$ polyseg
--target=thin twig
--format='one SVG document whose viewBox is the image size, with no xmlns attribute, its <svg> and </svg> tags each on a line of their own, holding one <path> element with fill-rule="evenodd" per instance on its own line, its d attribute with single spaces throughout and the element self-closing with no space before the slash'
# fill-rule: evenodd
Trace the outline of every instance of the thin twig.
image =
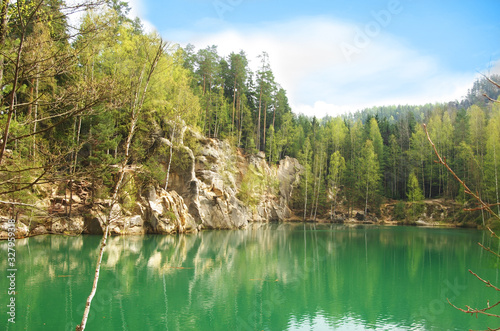
<svg viewBox="0 0 500 331">
<path fill-rule="evenodd" d="M 482 247 L 485 250 L 500 258 L 500 255 L 492 250 L 488 247 L 486 247 L 480 243 L 477 244 Z"/>
<path fill-rule="evenodd" d="M 472 271 L 470 270 L 468 271 L 481 281 L 487 285 L 487 287 L 489 287 L 493 288 L 497 291 L 500 291 L 500 288 L 497 287 L 490 283 L 492 282 L 484 280 L 482 278 Z M 480 245 L 482 246 L 481 243 Z"/>
<path fill-rule="evenodd" d="M 17 202 L 1 201 L 0 199 L 0 204 L 12 205 L 17 206 L 21 206 L 33 208 L 38 209 L 41 209 L 37 207 L 37 206 L 29 204 L 21 203 Z"/>
<path fill-rule="evenodd" d="M 500 103 L 500 101 L 498 100 L 496 100 L 490 97 L 490 96 L 485 93 L 482 95 L 485 97 L 490 101 L 494 103 Z"/>
<path fill-rule="evenodd" d="M 490 232 L 493 238 L 494 237 L 495 237 L 500 240 L 500 238 L 495 232 L 490 229 L 492 228 L 487 227 L 487 228 Z"/>
<path fill-rule="evenodd" d="M 482 309 L 472 308 L 471 307 L 466 305 L 467 310 L 458 307 L 453 304 L 447 298 L 448 303 L 452 306 L 458 310 L 463 312 L 467 314 L 474 315 L 477 317 L 478 314 L 500 318 L 500 315 L 499 315 L 488 313 L 486 311 L 491 309 L 500 304 L 500 301 L 491 306 Z"/>
</svg>

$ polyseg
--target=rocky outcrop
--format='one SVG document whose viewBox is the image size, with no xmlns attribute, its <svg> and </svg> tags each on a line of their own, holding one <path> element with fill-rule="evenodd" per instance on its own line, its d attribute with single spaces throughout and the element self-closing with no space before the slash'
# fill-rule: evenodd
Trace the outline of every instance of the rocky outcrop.
<svg viewBox="0 0 500 331">
<path fill-rule="evenodd" d="M 110 229 L 111 235 L 140 235 L 148 233 L 163 234 L 192 232 L 204 229 L 229 229 L 246 228 L 250 222 L 284 221 L 291 216 L 289 204 L 295 186 L 298 185 L 301 167 L 297 160 L 287 157 L 277 165 L 269 166 L 263 153 L 256 155 L 245 155 L 242 150 L 232 147 L 228 142 L 204 137 L 191 128 L 183 126 L 173 142 L 166 138 L 157 129 L 153 135 L 154 147 L 150 156 L 162 167 L 162 171 L 166 173 L 170 159 L 169 152 L 172 148 L 171 168 L 167 188 L 163 182 L 162 187 L 151 185 L 139 188 L 136 179 L 139 167 L 130 166 L 127 170 L 127 186 L 119 204 L 114 204 Z M 95 200 L 90 204 L 89 183 L 84 182 L 72 182 L 63 187 L 44 187 L 43 199 L 36 205 L 46 211 L 37 215 L 37 221 L 32 221 L 27 217 L 21 217 L 18 221 L 18 237 L 53 233 L 60 234 L 102 233 L 104 227 L 102 220 L 106 218 L 102 211 L 109 210 L 110 200 Z M 7 238 L 6 221 L 0 219 L 0 238 Z M 69 184 L 74 189 L 68 190 Z"/>
<path fill-rule="evenodd" d="M 297 160 L 289 158 L 281 161 L 279 167 L 270 167 L 265 160 L 263 154 L 245 156 L 242 151 L 232 148 L 228 142 L 215 139 L 205 138 L 188 128 L 178 140 L 183 144 L 178 144 L 175 150 L 174 158 L 189 161 L 183 166 L 174 167 L 168 187 L 181 195 L 200 228 L 211 229 L 229 229 L 246 227 L 248 222 L 257 221 L 264 222 L 286 220 L 291 214 L 288 204 L 294 187 L 298 184 L 299 175 L 302 168 Z M 242 192 L 241 186 L 246 184 L 248 170 L 259 173 L 261 177 L 279 182 L 279 190 L 273 191 L 268 187 L 258 192 Z M 259 203 L 254 206 L 250 206 L 240 199 L 242 194 L 253 194 Z M 159 142 L 170 146 L 170 142 L 163 138 Z M 184 143 L 186 140 L 192 142 L 189 147 Z"/>
</svg>

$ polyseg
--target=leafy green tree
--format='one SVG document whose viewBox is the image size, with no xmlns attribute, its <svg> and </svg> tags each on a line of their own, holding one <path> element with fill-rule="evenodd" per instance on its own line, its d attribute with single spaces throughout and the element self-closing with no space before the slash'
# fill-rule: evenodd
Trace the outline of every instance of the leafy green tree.
<svg viewBox="0 0 500 331">
<path fill-rule="evenodd" d="M 218 80 L 220 68 L 219 65 L 220 59 L 217 53 L 217 46 L 211 46 L 198 51 L 197 56 L 198 69 L 196 72 L 201 79 L 203 107 L 205 108 L 204 117 L 203 132 L 209 136 L 213 135 L 212 126 L 212 91 Z"/>
<path fill-rule="evenodd" d="M 362 180 L 361 175 L 362 173 L 360 160 L 364 142 L 363 135 L 363 126 L 360 120 L 354 122 L 350 121 L 349 126 L 348 147 L 347 152 L 349 156 L 346 169 L 346 180 L 347 184 L 346 193 L 346 197 L 349 205 L 350 215 L 354 206 L 354 202 L 359 199 L 358 185 Z M 360 195 L 364 197 L 364 194 Z"/>
<path fill-rule="evenodd" d="M 227 94 L 228 99 L 232 100 L 232 111 L 231 134 L 237 133 L 239 142 L 242 138 L 243 124 L 245 101 L 246 86 L 245 84 L 247 80 L 248 70 L 248 61 L 245 54 L 242 50 L 240 53 L 231 53 L 228 58 L 229 65 L 224 84 Z"/>
<path fill-rule="evenodd" d="M 470 125 L 469 130 L 469 134 L 470 144 L 474 151 L 474 154 L 477 165 L 473 170 L 472 174 L 473 176 L 473 182 L 478 191 L 481 196 L 482 194 L 482 183 L 484 176 L 484 158 L 486 141 L 485 137 L 486 131 L 486 121 L 485 114 L 482 108 L 476 105 L 472 105 L 468 110 L 470 118 L 469 123 Z"/>
<path fill-rule="evenodd" d="M 367 140 L 364 146 L 363 146 L 361 155 L 359 160 L 361 176 L 361 180 L 357 185 L 360 191 L 364 194 L 365 198 L 364 215 L 367 216 L 368 205 L 370 201 L 374 207 L 377 207 L 373 204 L 378 193 L 378 188 L 380 176 L 379 166 L 377 154 L 375 152 L 374 146 L 372 140 Z"/>
<path fill-rule="evenodd" d="M 378 124 L 378 121 L 374 118 L 372 118 L 369 123 L 369 139 L 373 142 L 374 150 L 377 155 L 378 161 L 380 166 L 382 166 L 384 162 L 383 163 L 384 151 L 383 141 Z"/>
<path fill-rule="evenodd" d="M 413 216 L 414 216 L 421 211 L 422 204 L 420 203 L 424 198 L 424 196 L 421 189 L 416 176 L 413 172 L 411 172 L 408 181 L 408 189 L 407 187 L 408 193 L 407 192 L 408 201 L 412 203 L 412 208 Z"/>
<path fill-rule="evenodd" d="M 335 151 L 330 158 L 330 162 L 328 178 L 330 185 L 331 199 L 331 203 L 330 212 L 332 219 L 335 214 L 337 203 L 337 197 L 341 182 L 346 168 L 345 161 L 344 157 L 340 153 L 339 151 Z"/>
<path fill-rule="evenodd" d="M 393 198 L 398 198 L 399 169 L 398 160 L 399 162 L 401 151 L 396 136 L 392 133 L 389 138 L 389 142 L 388 147 L 386 150 L 387 154 L 386 171 L 386 186 L 390 194 L 389 196 Z"/>
<path fill-rule="evenodd" d="M 257 149 L 261 150 L 265 150 L 265 141 L 267 122 L 267 112 L 272 100 L 273 94 L 276 88 L 276 84 L 274 80 L 274 75 L 271 69 L 269 61 L 268 53 L 264 52 L 259 56 L 261 63 L 261 67 L 257 75 L 257 85 L 259 97 L 258 98 L 258 110 L 257 133 L 256 131 L 257 139 Z"/>
<path fill-rule="evenodd" d="M 497 103 L 493 105 L 491 117 L 486 130 L 487 139 L 486 146 L 486 154 L 485 169 L 487 189 L 490 194 L 494 196 L 494 200 L 497 205 L 497 213 L 500 214 L 499 182 L 500 144 L 500 104 Z"/>
<path fill-rule="evenodd" d="M 427 161 L 428 157 L 428 152 L 427 154 L 429 148 L 427 138 L 422 126 L 417 126 L 416 131 L 412 133 L 410 144 L 411 146 L 409 153 L 410 158 L 412 159 L 414 164 L 414 168 L 417 170 L 415 175 L 412 171 L 411 176 L 412 174 L 421 178 L 422 188 L 422 193 L 425 197 L 425 165 Z"/>
<path fill-rule="evenodd" d="M 267 140 L 268 142 L 266 146 L 266 153 L 268 157 L 269 161 L 270 164 L 274 164 L 279 161 L 278 158 L 278 150 L 276 138 L 276 135 L 274 131 L 274 127 L 270 126 L 268 131 L 267 134 L 268 135 Z"/>
<path fill-rule="evenodd" d="M 301 193 L 301 200 L 299 200 L 299 204 L 302 200 L 303 206 L 303 218 L 304 222 L 306 219 L 308 204 L 308 196 L 310 193 L 309 185 L 310 187 L 311 169 L 311 160 L 312 152 L 311 148 L 310 139 L 306 138 L 305 142 L 301 151 L 298 156 L 298 161 L 299 159 L 300 164 L 304 166 L 304 173 L 301 177 L 299 188 Z"/>
</svg>

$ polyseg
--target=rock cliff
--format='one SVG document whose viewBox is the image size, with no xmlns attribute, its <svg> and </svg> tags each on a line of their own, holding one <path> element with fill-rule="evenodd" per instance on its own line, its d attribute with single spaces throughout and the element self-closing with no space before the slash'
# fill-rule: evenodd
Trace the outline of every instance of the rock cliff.
<svg viewBox="0 0 500 331">
<path fill-rule="evenodd" d="M 279 165 L 268 166 L 263 153 L 256 155 L 244 155 L 242 150 L 232 147 L 228 142 L 204 137 L 192 129 L 184 126 L 173 142 L 160 133 L 153 134 L 153 147 L 149 158 L 155 161 L 160 167 L 159 171 L 165 174 L 171 162 L 168 185 L 165 191 L 165 180 L 160 186 L 150 183 L 141 187 L 137 178 L 140 166 L 130 166 L 127 170 L 127 184 L 118 205 L 113 208 L 112 213 L 114 221 L 110 224 L 110 232 L 114 235 L 164 234 L 192 232 L 204 229 L 229 229 L 246 228 L 250 222 L 284 221 L 291 216 L 289 205 L 293 190 L 298 184 L 302 167 L 297 160 L 288 157 L 280 161 Z M 61 194 L 60 190 L 48 186 L 43 188 L 45 198 L 38 203 L 38 214 L 35 222 L 28 215 L 18 218 L 16 236 L 21 237 L 51 233 L 63 234 L 102 233 L 104 215 L 102 211 L 109 207 L 112 202 L 105 200 L 98 200 L 89 205 L 88 192 L 85 188 L 90 183 L 74 182 L 72 191 Z M 0 218 L 0 238 L 7 238 L 7 218 Z M 67 217 L 68 207 L 72 209 L 71 217 Z M 170 149 L 173 155 L 170 160 Z"/>
</svg>

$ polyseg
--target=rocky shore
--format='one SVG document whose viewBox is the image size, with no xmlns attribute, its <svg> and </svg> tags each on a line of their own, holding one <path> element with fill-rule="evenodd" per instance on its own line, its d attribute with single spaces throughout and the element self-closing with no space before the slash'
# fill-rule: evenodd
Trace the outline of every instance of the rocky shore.
<svg viewBox="0 0 500 331">
<path fill-rule="evenodd" d="M 269 166 L 263 153 L 255 155 L 244 155 L 241 150 L 232 148 L 228 142 L 203 137 L 193 130 L 185 127 L 172 146 L 172 163 L 167 190 L 157 185 L 140 185 L 137 177 L 140 172 L 140 166 L 129 166 L 126 175 L 126 184 L 120 199 L 111 212 L 114 220 L 110 225 L 110 234 L 118 235 L 165 234 L 195 232 L 204 229 L 232 229 L 245 228 L 251 222 L 285 221 L 292 216 L 289 204 L 294 188 L 298 185 L 302 167 L 296 159 L 288 158 L 281 160 L 278 166 Z M 40 187 L 40 195 L 45 197 L 37 202 L 32 215 L 19 215 L 16 225 L 16 237 L 23 237 L 47 234 L 103 234 L 103 211 L 111 205 L 111 201 L 95 199 L 90 203 L 89 182 L 73 182 L 71 191 L 66 188 L 62 193 L 60 188 L 46 184 Z M 169 150 L 172 142 L 163 137 L 157 137 L 153 157 L 165 173 L 168 167 L 169 159 L 168 154 L 160 152 Z M 8 238 L 8 217 L 0 217 L 0 238 Z"/>
<path fill-rule="evenodd" d="M 298 186 L 303 168 L 296 159 L 286 157 L 277 165 L 269 166 L 263 153 L 252 155 L 245 155 L 242 150 L 233 148 L 228 142 L 204 137 L 188 127 L 184 127 L 173 143 L 162 134 L 153 134 L 153 149 L 150 156 L 159 166 L 159 173 L 165 174 L 171 161 L 169 179 L 167 188 L 141 182 L 139 178 L 141 171 L 141 165 L 130 165 L 126 170 L 126 181 L 118 204 L 112 204 L 111 200 L 91 198 L 91 184 L 84 181 L 73 181 L 70 186 L 66 182 L 64 187 L 47 184 L 40 185 L 38 194 L 43 197 L 37 202 L 31 214 L 19 215 L 16 224 L 16 234 L 17 238 L 47 234 L 77 235 L 82 234 L 102 234 L 105 216 L 103 212 L 113 205 L 110 235 L 166 234 L 196 232 L 205 229 L 236 229 L 245 228 L 251 223 L 282 222 L 286 221 L 295 222 L 303 221 L 302 217 L 294 215 L 289 207 L 294 190 Z M 377 216 L 371 213 L 365 216 L 361 210 L 348 210 L 340 202 L 334 215 L 322 215 L 312 221 L 334 223 L 439 226 L 464 226 L 475 225 L 474 220 L 464 221 L 463 206 L 453 201 L 440 199 L 422 201 L 417 206 L 397 201 L 389 201 L 383 204 Z M 0 216 L 0 239 L 8 238 L 9 218 Z M 170 147 L 173 151 L 171 160 L 169 153 Z"/>
</svg>

